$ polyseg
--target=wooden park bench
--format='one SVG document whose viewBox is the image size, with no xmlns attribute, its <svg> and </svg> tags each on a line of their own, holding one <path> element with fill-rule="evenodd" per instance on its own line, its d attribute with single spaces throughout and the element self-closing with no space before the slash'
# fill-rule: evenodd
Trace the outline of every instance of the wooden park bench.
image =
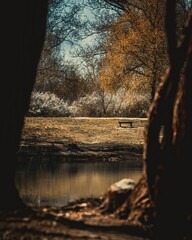
<svg viewBox="0 0 192 240">
<path fill-rule="evenodd" d="M 123 120 L 122 121 L 118 121 L 120 127 L 122 127 L 122 123 L 124 126 L 125 124 L 130 126 L 132 129 L 133 125 L 133 121 L 129 121 Z"/>
</svg>

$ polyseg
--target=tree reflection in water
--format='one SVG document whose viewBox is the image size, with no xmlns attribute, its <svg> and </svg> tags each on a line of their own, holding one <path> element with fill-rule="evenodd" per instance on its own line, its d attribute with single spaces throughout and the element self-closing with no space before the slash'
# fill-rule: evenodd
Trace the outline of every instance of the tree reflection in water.
<svg viewBox="0 0 192 240">
<path fill-rule="evenodd" d="M 18 168 L 16 176 L 16 183 L 22 197 L 26 203 L 35 206 L 60 206 L 72 200 L 85 197 L 98 197 L 105 193 L 111 184 L 123 178 L 131 178 L 136 181 L 140 178 L 142 172 L 142 168 L 130 168 L 127 163 L 117 162 L 113 163 L 73 163 L 51 164 L 30 165 Z"/>
</svg>

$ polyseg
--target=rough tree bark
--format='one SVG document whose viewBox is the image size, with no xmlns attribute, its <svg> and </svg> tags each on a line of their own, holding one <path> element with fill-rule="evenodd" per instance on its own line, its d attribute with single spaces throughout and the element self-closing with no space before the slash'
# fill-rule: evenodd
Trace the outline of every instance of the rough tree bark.
<svg viewBox="0 0 192 240">
<path fill-rule="evenodd" d="M 18 1 L 11 0 L 1 2 L 1 9 L 2 13 L 0 18 L 1 26 L 1 76 L 3 76 L 0 83 L 1 87 L 0 102 L 1 115 L 0 122 L 0 152 L 1 156 L 0 167 L 0 209 L 9 209 L 21 207 L 25 207 L 20 199 L 15 184 L 16 151 L 18 150 L 21 133 L 24 122 L 24 116 L 28 109 L 32 89 L 36 74 L 36 70 L 41 50 L 43 44 L 46 24 L 46 20 L 48 0 L 20 0 Z"/>
<path fill-rule="evenodd" d="M 144 157 L 145 163 L 145 175 L 147 180 L 150 196 L 156 207 L 156 215 L 154 239 L 183 239 L 187 215 L 191 212 L 190 202 L 191 200 L 189 189 L 190 189 L 190 181 L 189 164 L 191 156 L 191 149 L 192 145 L 190 140 L 192 131 L 191 117 L 192 113 L 191 91 L 192 79 L 191 71 L 192 67 L 191 57 L 192 39 L 192 15 L 191 15 L 182 35 L 177 44 L 176 31 L 176 1 L 167 0 L 166 24 L 168 45 L 168 51 L 170 58 L 170 66 L 160 85 L 150 109 L 148 119 L 148 124 L 146 128 Z M 181 71 L 185 71 L 184 77 L 181 77 Z M 160 138 L 161 131 L 163 131 L 163 139 Z"/>
</svg>

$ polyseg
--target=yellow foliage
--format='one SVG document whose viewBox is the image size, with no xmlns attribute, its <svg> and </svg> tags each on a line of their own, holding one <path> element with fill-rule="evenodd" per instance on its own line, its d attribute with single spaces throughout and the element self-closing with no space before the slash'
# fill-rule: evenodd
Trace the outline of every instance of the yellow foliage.
<svg viewBox="0 0 192 240">
<path fill-rule="evenodd" d="M 134 0 L 129 7 L 129 11 L 124 12 L 124 14 L 111 24 L 107 39 L 103 47 L 105 48 L 106 54 L 101 66 L 100 75 L 99 75 L 101 87 L 106 91 L 115 91 L 120 87 L 126 87 L 145 91 L 150 88 L 152 79 L 154 78 L 158 81 L 167 63 L 167 57 L 165 35 L 163 18 L 162 16 L 164 9 L 161 1 L 140 1 Z M 138 8 L 134 7 L 138 5 Z"/>
</svg>

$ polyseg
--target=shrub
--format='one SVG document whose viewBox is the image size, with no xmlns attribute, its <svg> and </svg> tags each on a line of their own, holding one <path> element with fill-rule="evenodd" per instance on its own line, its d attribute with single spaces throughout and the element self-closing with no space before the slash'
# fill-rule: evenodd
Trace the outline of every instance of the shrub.
<svg viewBox="0 0 192 240">
<path fill-rule="evenodd" d="M 28 116 L 34 116 L 63 117 L 69 116 L 88 117 L 145 117 L 149 107 L 150 99 L 148 94 L 144 94 L 133 91 L 127 91 L 123 88 L 114 93 L 109 93 L 105 94 L 103 91 L 94 92 L 78 99 L 79 100 L 75 101 L 70 105 L 52 93 L 48 92 L 43 93 L 34 91 L 32 94 L 29 112 L 28 111 Z"/>
<path fill-rule="evenodd" d="M 150 94 L 144 93 L 140 93 L 133 91 L 127 91 L 122 102 L 121 109 L 120 107 L 119 113 L 121 116 L 136 117 L 146 117 L 146 114 L 148 111 L 150 103 Z"/>
<path fill-rule="evenodd" d="M 95 92 L 91 93 L 93 94 L 88 94 L 84 97 L 79 98 L 78 100 L 73 102 L 69 108 L 71 115 L 74 116 L 96 117 L 100 117 L 102 116 L 101 99 L 99 95 Z"/>
<path fill-rule="evenodd" d="M 71 115 L 70 114 L 68 108 L 69 107 L 68 104 L 54 94 L 49 92 L 44 92 L 46 93 L 34 91 L 32 94 L 31 99 L 30 106 L 28 114 L 30 116 L 47 116 L 51 117 L 56 116 L 63 116 L 63 117 Z"/>
<path fill-rule="evenodd" d="M 106 94 L 99 92 L 94 92 L 91 94 L 84 97 L 78 99 L 77 101 L 73 102 L 69 108 L 70 112 L 73 116 L 96 117 L 145 117 L 147 111 L 149 106 L 149 95 L 136 92 L 132 91 L 127 91 L 124 89 L 120 89 L 115 93 L 111 94 L 111 93 Z"/>
</svg>

